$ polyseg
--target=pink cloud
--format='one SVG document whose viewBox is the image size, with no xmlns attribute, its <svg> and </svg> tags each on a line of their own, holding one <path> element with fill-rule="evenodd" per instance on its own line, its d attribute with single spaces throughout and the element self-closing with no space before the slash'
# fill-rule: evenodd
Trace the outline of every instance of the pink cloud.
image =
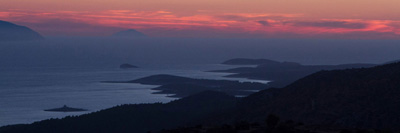
<svg viewBox="0 0 400 133">
<path fill-rule="evenodd" d="M 305 20 L 304 14 L 285 14 L 235 13 L 214 14 L 207 12 L 199 12 L 197 14 L 181 16 L 168 11 L 143 11 L 121 10 L 112 10 L 93 12 L 59 11 L 49 12 L 14 10 L 0 12 L 0 19 L 26 25 L 46 35 L 108 35 L 119 30 L 126 29 L 137 29 L 141 31 L 146 31 L 148 35 L 157 36 L 173 36 L 177 37 L 182 36 L 205 37 L 209 36 L 218 37 L 234 36 L 241 37 L 299 37 L 304 38 L 323 37 L 342 38 L 341 36 L 356 38 L 361 38 L 365 36 L 372 38 L 385 38 L 400 39 L 400 21 L 382 20 L 360 20 L 338 19 L 333 20 L 325 19 L 321 19 Z"/>
</svg>

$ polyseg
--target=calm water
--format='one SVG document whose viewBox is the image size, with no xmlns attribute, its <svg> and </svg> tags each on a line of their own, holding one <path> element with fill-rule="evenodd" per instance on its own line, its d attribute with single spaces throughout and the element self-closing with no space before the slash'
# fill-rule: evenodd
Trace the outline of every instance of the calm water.
<svg viewBox="0 0 400 133">
<path fill-rule="evenodd" d="M 196 39 L 166 38 L 123 39 L 98 37 L 94 38 L 49 37 L 44 41 L 22 42 L 6 42 L 0 43 L 0 126 L 10 124 L 29 123 L 40 120 L 71 115 L 78 115 L 111 107 L 121 104 L 167 102 L 173 99 L 160 94 L 152 94 L 154 86 L 135 84 L 104 84 L 99 81 L 122 80 L 131 80 L 156 74 L 169 74 L 197 78 L 237 80 L 246 81 L 246 79 L 233 79 L 221 77 L 227 73 L 215 73 L 203 72 L 210 70 L 226 69 L 240 66 L 230 66 L 213 64 L 237 57 L 248 58 L 263 58 L 281 61 L 291 61 L 309 64 L 375 63 L 379 63 L 400 59 L 399 40 L 386 41 L 372 40 L 332 40 L 264 39 Z M 89 109 L 89 112 L 71 113 L 44 112 L 43 109 L 56 108 L 65 105 L 72 107 Z M 142 68 L 129 70 L 120 70 L 117 66 L 121 63 L 133 63 Z M 173 65 L 182 63 L 199 64 L 204 65 Z M 267 81 L 248 80 L 266 83 Z"/>
<path fill-rule="evenodd" d="M 227 73 L 212 73 L 203 71 L 232 68 L 231 66 L 212 64 L 206 65 L 187 65 L 165 66 L 152 66 L 143 68 L 128 70 L 122 70 L 115 67 L 47 67 L 28 67 L 0 68 L 0 126 L 12 124 L 29 123 L 40 120 L 51 118 L 59 118 L 71 115 L 78 115 L 111 107 L 122 104 L 137 103 L 169 102 L 174 99 L 162 94 L 152 94 L 154 91 L 150 89 L 157 86 L 150 85 L 132 84 L 120 84 L 100 83 L 100 81 L 108 81 L 131 80 L 156 74 L 170 74 L 195 78 L 222 79 L 246 81 L 261 82 L 266 83 L 266 81 L 258 81 L 254 80 L 225 78 L 223 76 Z M 84 108 L 90 110 L 86 112 L 65 113 L 57 112 L 45 112 L 44 109 L 54 108 L 63 106 L 67 105 L 71 107 Z"/>
</svg>

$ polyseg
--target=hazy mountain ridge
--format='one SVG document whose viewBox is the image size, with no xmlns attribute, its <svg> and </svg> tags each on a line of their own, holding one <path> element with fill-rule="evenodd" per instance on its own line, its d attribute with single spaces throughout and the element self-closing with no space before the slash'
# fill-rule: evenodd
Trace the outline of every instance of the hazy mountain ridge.
<svg viewBox="0 0 400 133">
<path fill-rule="evenodd" d="M 303 77 L 316 72 L 323 70 L 347 69 L 352 68 L 364 68 L 376 66 L 376 64 L 368 64 L 358 63 L 352 64 L 330 65 L 303 65 L 299 63 L 293 62 L 281 62 L 265 59 L 248 59 L 240 58 L 238 59 L 234 59 L 223 62 L 223 64 L 236 65 L 242 65 L 246 64 L 257 65 L 256 67 L 242 67 L 225 70 L 216 70 L 210 72 L 221 72 L 236 73 L 226 76 L 229 77 L 235 77 L 255 79 L 266 80 L 273 81 L 268 84 L 272 87 L 284 87 L 297 80 Z"/>
<path fill-rule="evenodd" d="M 40 34 L 35 31 L 34 31 L 27 27 L 14 24 L 9 22 L 3 21 L 0 20 L 0 41 L 23 41 L 36 40 L 40 40 L 44 39 Z"/>
</svg>

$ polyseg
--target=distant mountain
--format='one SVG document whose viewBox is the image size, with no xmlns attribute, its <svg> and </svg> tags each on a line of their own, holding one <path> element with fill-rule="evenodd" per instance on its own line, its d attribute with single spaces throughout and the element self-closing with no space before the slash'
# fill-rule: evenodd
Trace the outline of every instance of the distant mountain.
<svg viewBox="0 0 400 133">
<path fill-rule="evenodd" d="M 293 62 L 281 62 L 265 59 L 234 59 L 223 62 L 223 64 L 242 65 L 258 65 L 255 67 L 242 67 L 225 70 L 221 70 L 211 71 L 212 72 L 222 72 L 235 73 L 227 76 L 228 77 L 234 77 L 256 79 L 273 81 L 269 85 L 273 87 L 284 87 L 297 80 L 310 74 L 323 70 L 347 69 L 350 68 L 366 68 L 376 66 L 376 64 L 353 64 L 331 65 L 303 65 L 299 63 Z"/>
<path fill-rule="evenodd" d="M 39 40 L 44 39 L 40 34 L 34 31 L 27 27 L 14 24 L 9 22 L 3 21 L 0 20 L 0 41 L 22 41 L 35 40 Z"/>
<path fill-rule="evenodd" d="M 236 118 L 240 120 L 260 121 L 269 114 L 275 114 L 285 119 L 291 119 L 297 121 L 301 121 L 308 124 L 324 125 L 334 127 L 360 128 L 395 129 L 399 130 L 400 116 L 399 112 L 400 108 L 400 63 L 395 63 L 369 68 L 349 69 L 341 70 L 321 71 L 308 76 L 297 81 L 282 89 L 269 89 L 253 94 L 242 100 L 239 105 L 239 112 Z"/>
<path fill-rule="evenodd" d="M 146 37 L 146 35 L 134 29 L 128 29 L 130 30 L 121 31 L 113 34 L 112 36 L 117 37 Z"/>
</svg>

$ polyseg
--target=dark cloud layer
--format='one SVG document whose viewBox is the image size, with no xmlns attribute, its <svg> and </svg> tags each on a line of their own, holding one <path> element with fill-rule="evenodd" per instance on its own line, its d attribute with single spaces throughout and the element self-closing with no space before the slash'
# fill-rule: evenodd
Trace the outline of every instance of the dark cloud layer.
<svg viewBox="0 0 400 133">
<path fill-rule="evenodd" d="M 296 26 L 311 27 L 315 27 L 332 28 L 337 28 L 354 29 L 363 29 L 369 26 L 367 25 L 369 24 L 359 22 L 355 22 L 337 21 L 319 21 L 317 22 L 288 22 Z"/>
<path fill-rule="evenodd" d="M 265 14 L 263 15 L 252 15 L 254 16 L 250 15 L 219 15 L 215 16 L 216 18 L 226 20 L 230 20 L 242 22 L 250 21 L 261 20 L 272 19 L 276 19 L 280 20 L 281 19 L 288 18 L 288 15 L 290 16 L 290 14 L 285 15 L 270 15 Z"/>
<path fill-rule="evenodd" d="M 267 21 L 258 21 L 256 22 L 264 26 L 270 26 L 270 23 Z"/>
</svg>

